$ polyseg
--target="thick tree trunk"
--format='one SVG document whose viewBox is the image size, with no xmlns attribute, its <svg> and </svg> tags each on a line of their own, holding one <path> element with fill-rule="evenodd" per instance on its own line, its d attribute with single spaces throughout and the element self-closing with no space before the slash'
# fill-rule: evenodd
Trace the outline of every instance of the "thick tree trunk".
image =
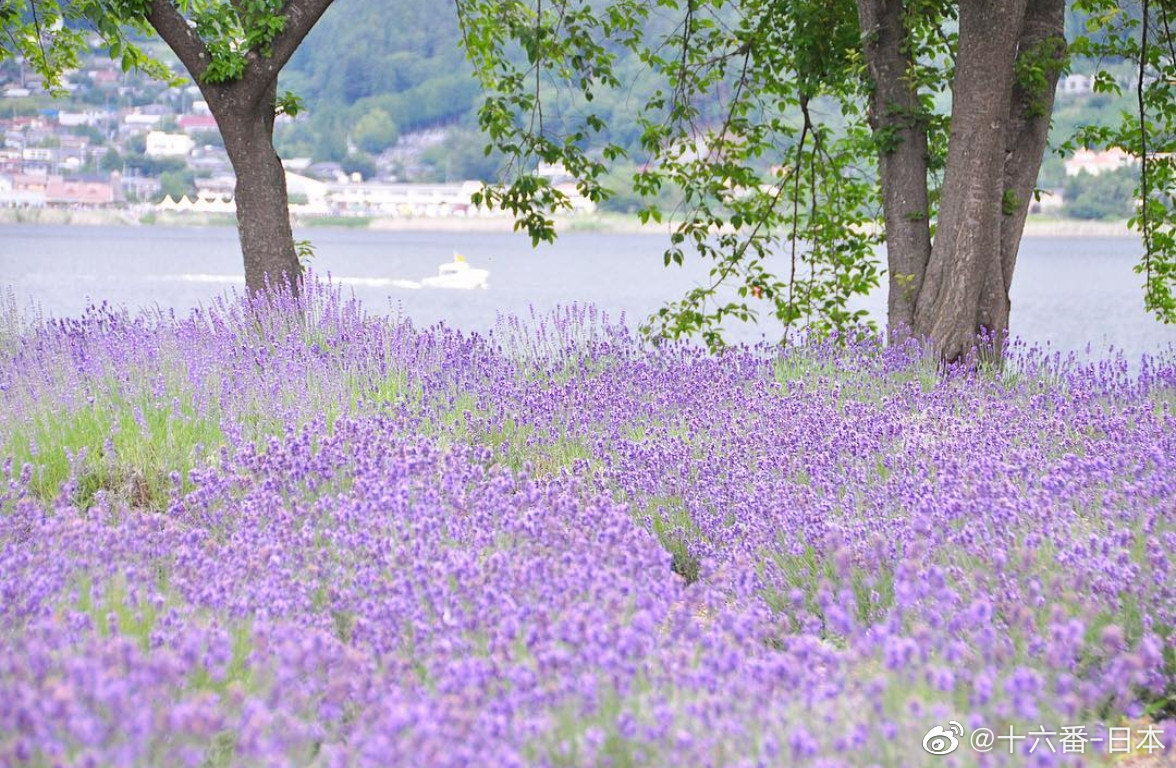
<svg viewBox="0 0 1176 768">
<path fill-rule="evenodd" d="M 291 229 L 284 167 L 273 146 L 274 90 L 272 85 L 264 97 L 267 103 L 261 107 L 231 98 L 221 101 L 213 107 L 236 178 L 235 196 L 239 234 L 243 255 L 247 289 L 252 293 L 277 288 L 298 291 L 301 271 Z"/>
<path fill-rule="evenodd" d="M 979 326 L 990 330 L 998 340 L 1008 330 L 1011 305 L 1009 293 L 1024 226 L 1047 144 L 1056 86 L 1066 53 L 1066 43 L 1064 35 L 1065 0 L 1029 0 L 1018 46 L 1018 61 L 1042 75 L 1042 79 L 1014 81 L 1005 144 L 1004 186 L 999 268 L 987 271 L 977 321 Z"/>
<path fill-rule="evenodd" d="M 879 146 L 879 168 L 882 179 L 883 204 L 888 260 L 888 328 L 891 335 L 908 333 L 913 325 L 916 300 L 920 292 L 931 249 L 929 218 L 927 123 L 922 119 L 918 92 L 908 75 L 912 67 L 905 26 L 902 0 L 858 0 L 858 12 L 869 75 L 873 84 L 869 115 L 870 125 L 876 136 L 886 137 Z"/>
<path fill-rule="evenodd" d="M 937 228 L 924 281 L 916 301 L 913 331 L 931 340 L 942 359 L 950 362 L 964 357 L 976 343 L 982 293 L 992 271 L 998 272 L 1002 284 L 1001 259 L 1006 141 L 1014 77 L 1014 62 L 1025 16 L 1026 0 L 963 0 L 959 12 L 959 37 L 948 153 Z M 1003 323 L 1007 328 L 1007 306 Z"/>
<path fill-rule="evenodd" d="M 237 179 L 236 190 L 237 216 L 248 290 L 253 294 L 271 288 L 298 290 L 301 271 L 289 221 L 285 172 L 272 143 L 278 74 L 334 0 L 285 0 L 281 5 L 279 30 L 265 46 L 240 52 L 243 70 L 235 79 L 207 78 L 214 57 L 191 16 L 191 5 L 173 0 L 146 0 L 141 4 L 145 19 L 175 53 L 200 88 L 220 128 Z M 233 0 L 232 7 L 242 25 L 256 24 L 253 13 L 238 0 Z"/>
<path fill-rule="evenodd" d="M 911 66 L 902 0 L 857 0 L 864 50 L 873 86 L 870 120 L 880 145 L 879 161 L 890 275 L 888 324 L 892 333 L 909 324 L 914 334 L 929 340 L 942 360 L 955 361 L 968 353 L 985 331 L 999 344 L 1009 325 L 1009 290 L 1026 216 L 1046 145 L 1056 83 L 1065 53 L 1063 0 L 964 0 L 959 7 L 959 32 L 949 149 L 934 242 L 928 220 L 927 127 L 915 119 L 919 113 L 918 93 L 907 75 Z M 1018 58 L 1044 77 L 1017 80 L 1014 63 Z"/>
</svg>

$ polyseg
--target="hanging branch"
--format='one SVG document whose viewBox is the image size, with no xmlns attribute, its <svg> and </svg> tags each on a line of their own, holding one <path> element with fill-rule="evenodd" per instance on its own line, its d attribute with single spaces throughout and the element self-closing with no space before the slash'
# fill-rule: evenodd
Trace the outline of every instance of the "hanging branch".
<svg viewBox="0 0 1176 768">
<path fill-rule="evenodd" d="M 1136 90 L 1138 109 L 1140 149 L 1140 183 L 1141 189 L 1140 212 L 1140 226 L 1144 248 L 1144 266 L 1146 278 L 1147 290 L 1151 292 L 1152 276 L 1152 238 L 1149 223 L 1149 178 L 1148 141 L 1145 94 L 1145 78 L 1149 31 L 1149 0 L 1142 0 L 1142 12 L 1141 35 L 1138 75 Z"/>
</svg>

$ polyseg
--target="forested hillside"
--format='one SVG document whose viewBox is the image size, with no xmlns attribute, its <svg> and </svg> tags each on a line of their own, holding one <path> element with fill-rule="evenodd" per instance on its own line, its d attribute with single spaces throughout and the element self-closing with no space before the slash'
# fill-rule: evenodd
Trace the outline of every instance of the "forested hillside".
<svg viewBox="0 0 1176 768">
<path fill-rule="evenodd" d="M 485 141 L 477 129 L 476 110 L 480 89 L 461 47 L 461 33 L 455 9 L 450 5 L 437 6 L 404 0 L 349 0 L 335 4 L 318 24 L 284 72 L 281 86 L 298 94 L 306 104 L 308 117 L 282 129 L 277 140 L 284 155 L 340 161 L 351 155 L 376 155 L 394 144 L 401 134 L 443 126 L 450 138 L 432 153 L 432 160 L 446 165 L 450 174 L 460 177 L 490 179 L 497 169 L 498 160 L 482 155 Z M 639 130 L 630 117 L 657 87 L 643 66 L 631 57 L 622 57 L 617 70 L 629 87 L 597 95 L 596 108 L 617 117 L 601 137 L 631 148 L 638 162 Z M 567 107 L 556 93 L 545 97 L 545 117 L 554 127 Z M 651 16 L 650 25 L 671 27 L 675 20 L 664 12 Z"/>
<path fill-rule="evenodd" d="M 349 0 L 332 7 L 309 36 L 284 73 L 282 85 L 304 98 L 310 118 L 287 130 L 281 139 L 287 153 L 313 156 L 318 159 L 341 160 L 348 152 L 348 136 L 358 151 L 375 154 L 395 143 L 398 134 L 434 125 L 465 122 L 472 113 L 479 90 L 460 46 L 460 31 L 453 8 L 408 0 Z"/>
<path fill-rule="evenodd" d="M 402 134 L 442 127 L 447 137 L 442 143 L 420 153 L 424 169 L 417 168 L 407 176 L 419 180 L 470 178 L 493 180 L 502 166 L 501 157 L 483 155 L 485 140 L 476 125 L 479 86 L 464 55 L 456 11 L 449 3 L 439 6 L 404 0 L 348 0 L 336 3 L 314 29 L 283 74 L 282 87 L 297 93 L 306 104 L 307 116 L 279 131 L 278 144 L 283 156 L 342 162 L 359 167 L 395 144 Z M 657 86 L 642 63 L 623 56 L 617 68 L 626 89 L 598 92 L 593 108 L 606 116 L 607 129 L 599 138 L 628 148 L 631 163 L 643 162 L 637 127 L 632 118 L 637 106 L 646 102 Z M 1121 111 L 1132 107 L 1133 94 L 1118 96 L 1099 94 L 1058 100 L 1051 144 L 1059 147 L 1081 123 L 1113 122 Z M 1049 152 L 1042 169 L 1041 185 L 1056 188 L 1066 183 L 1060 156 Z M 630 206 L 625 189 L 632 164 L 617 164 L 613 186 L 621 195 L 608 206 L 623 210 Z M 568 106 L 554 92 L 545 96 L 545 119 L 554 127 Z M 649 24 L 670 29 L 676 22 L 671 12 L 661 8 L 650 17 Z M 1066 22 L 1070 39 L 1084 32 L 1081 14 L 1071 8 Z M 1093 72 L 1094 62 L 1072 61 L 1072 72 Z M 822 114 L 818 105 L 814 111 L 821 118 L 837 122 L 837 114 Z M 702 108 L 718 117 L 720 104 Z M 1128 65 L 1122 69 L 1125 80 L 1132 74 Z M 939 109 L 950 109 L 946 95 Z"/>
</svg>

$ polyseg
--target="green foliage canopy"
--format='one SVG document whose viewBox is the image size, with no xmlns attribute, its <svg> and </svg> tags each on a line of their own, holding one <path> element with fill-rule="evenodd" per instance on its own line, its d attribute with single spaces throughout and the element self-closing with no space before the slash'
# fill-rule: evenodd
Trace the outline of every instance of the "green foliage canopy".
<svg viewBox="0 0 1176 768">
<path fill-rule="evenodd" d="M 666 264 L 697 257 L 711 262 L 710 281 L 663 309 L 645 327 L 654 336 L 700 335 L 712 346 L 720 346 L 727 321 L 774 317 L 786 327 L 802 322 L 818 333 L 847 328 L 863 318 L 850 301 L 879 283 L 876 249 L 883 239 L 877 157 L 894 151 L 893 125 L 874 130 L 868 105 L 872 85 L 866 70 L 857 4 L 851 0 L 788 2 L 784 0 L 618 0 L 602 3 L 583 0 L 458 0 L 464 45 L 487 94 L 478 119 L 494 146 L 514 159 L 510 186 L 483 190 L 483 202 L 508 210 L 536 242 L 555 237 L 552 213 L 568 206 L 568 196 L 531 172 L 539 164 L 561 164 L 577 181 L 578 193 L 596 202 L 610 198 L 609 174 L 627 157 L 642 221 L 667 222 L 671 232 Z M 1167 157 L 1174 137 L 1176 64 L 1163 6 L 1125 14 L 1113 0 L 1075 2 L 1071 17 L 1084 19 L 1089 32 L 1072 46 L 1093 70 L 1125 60 L 1139 62 L 1142 119 L 1079 134 L 1082 143 L 1121 147 L 1145 160 L 1140 196 L 1148 202 L 1131 222 L 1143 233 L 1148 253 L 1140 268 L 1147 276 L 1146 305 L 1164 320 L 1175 320 L 1176 240 L 1170 194 L 1176 171 Z M 919 93 L 918 105 L 905 119 L 927 130 L 932 236 L 947 153 L 952 85 L 959 46 L 956 4 L 942 0 L 904 2 L 903 28 L 912 66 L 905 73 Z M 631 102 L 628 121 L 597 108 L 602 96 L 626 91 L 621 65 L 638 60 L 656 88 Z M 1058 71 L 1053 48 L 1017 56 L 1016 81 L 1030 93 Z M 625 123 L 637 127 L 638 151 L 617 138 L 612 126 Z M 1162 16 L 1164 35 L 1141 36 L 1139 18 Z M 681 206 L 667 210 L 657 200 L 670 187 L 680 195 Z M 1098 76 L 1099 90 L 1113 90 L 1106 72 Z"/>
<path fill-rule="evenodd" d="M 147 21 L 149 0 L 35 0 L 28 2 L 0 0 L 0 61 L 23 57 L 35 71 L 42 75 L 47 89 L 57 92 L 63 84 L 64 73 L 80 65 L 80 53 L 89 49 L 89 38 L 96 36 L 99 43 L 125 71 L 136 69 L 169 82 L 176 79 L 170 69 L 147 54 L 137 41 L 153 33 Z"/>
<path fill-rule="evenodd" d="M 312 155 L 318 159 L 340 161 L 347 155 L 349 137 L 363 152 L 376 153 L 388 146 L 370 122 L 360 125 L 378 110 L 387 115 L 398 133 L 467 121 L 479 99 L 478 83 L 460 48 L 460 34 L 456 16 L 410 0 L 349 0 L 327 12 L 283 72 L 281 86 L 302 94 L 313 107 L 304 122 L 281 129 L 276 141 L 290 152 Z"/>
<path fill-rule="evenodd" d="M 1136 197 L 1138 182 L 1138 169 L 1128 167 L 1111 172 L 1094 175 L 1084 172 L 1067 180 L 1064 189 L 1064 209 L 1067 215 L 1078 219 L 1099 220 L 1120 220 L 1129 218 L 1136 213 Z"/>
<path fill-rule="evenodd" d="M 365 152 L 372 154 L 378 154 L 397 142 L 399 134 L 396 124 L 388 112 L 378 107 L 373 107 L 356 124 L 352 133 L 352 137 L 358 147 Z"/>
<path fill-rule="evenodd" d="M 877 201 L 873 174 L 862 155 L 872 152 L 870 133 L 864 129 L 862 61 L 857 52 L 856 9 L 848 0 L 824 3 L 693 1 L 650 4 L 633 0 L 607 3 L 460 0 L 465 45 L 488 95 L 480 111 L 480 124 L 497 147 L 520 160 L 510 187 L 484 189 L 483 200 L 512 212 L 536 242 L 555 236 L 549 212 L 569 205 L 565 195 L 529 171 L 534 163 L 560 164 L 576 179 L 580 195 L 599 202 L 612 193 L 603 183 L 612 165 L 631 152 L 607 131 L 609 123 L 592 107 L 598 94 L 625 88 L 618 69 L 623 54 L 642 63 L 657 85 L 633 112 L 641 156 L 633 175 L 633 189 L 646 201 L 637 213 L 643 221 L 663 221 L 679 214 L 664 261 L 681 265 L 689 252 L 711 261 L 710 280 L 652 318 L 647 328 L 655 337 L 700 334 L 712 347 L 721 344 L 725 322 L 753 320 L 766 313 L 788 325 L 802 317 L 824 330 L 851 325 L 865 315 L 848 307 L 850 298 L 877 285 L 880 273 L 872 252 L 880 240 L 873 223 Z M 657 200 L 667 186 L 678 189 L 684 206 L 676 212 L 663 210 Z M 566 95 L 554 120 L 547 100 L 552 89 Z"/>
</svg>

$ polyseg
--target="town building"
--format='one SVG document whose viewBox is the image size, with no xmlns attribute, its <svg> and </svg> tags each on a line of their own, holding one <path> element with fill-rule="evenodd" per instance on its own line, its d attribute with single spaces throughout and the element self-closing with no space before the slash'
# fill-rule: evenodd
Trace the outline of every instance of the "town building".
<svg viewBox="0 0 1176 768">
<path fill-rule="evenodd" d="M 188 114 L 180 117 L 177 122 L 179 128 L 185 133 L 189 135 L 200 132 L 219 131 L 218 125 L 214 117 L 210 114 Z"/>
<path fill-rule="evenodd" d="M 1057 94 L 1060 96 L 1084 96 L 1093 93 L 1093 80 L 1090 76 L 1074 73 L 1065 76 L 1059 79 L 1057 85 Z"/>
<path fill-rule="evenodd" d="M 90 178 L 70 178 L 54 175 L 48 177 L 45 194 L 46 205 L 52 207 L 87 208 L 99 208 L 111 205 L 116 201 L 114 188 L 108 179 Z"/>
<path fill-rule="evenodd" d="M 1119 148 L 1113 148 L 1102 151 L 1096 151 L 1083 148 L 1076 151 L 1074 155 L 1064 161 L 1066 176 L 1076 176 L 1083 172 L 1093 175 L 1114 171 L 1127 166 L 1136 164 L 1138 161 L 1136 157 Z"/>
<path fill-rule="evenodd" d="M 186 157 L 193 149 L 195 144 L 191 136 L 184 134 L 175 134 L 158 131 L 150 131 L 146 137 L 146 143 L 145 154 L 150 157 Z"/>
</svg>

